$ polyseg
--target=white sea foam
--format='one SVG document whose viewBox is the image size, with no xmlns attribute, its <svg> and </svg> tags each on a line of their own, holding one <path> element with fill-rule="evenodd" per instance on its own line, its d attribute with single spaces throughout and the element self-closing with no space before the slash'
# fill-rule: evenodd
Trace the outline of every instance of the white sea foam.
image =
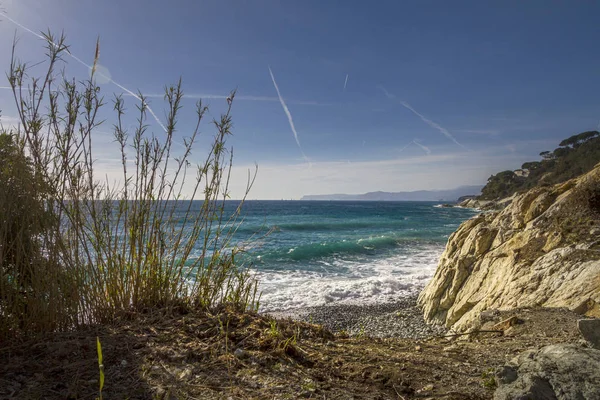
<svg viewBox="0 0 600 400">
<path fill-rule="evenodd" d="M 407 253 L 376 261 L 366 262 L 343 260 L 333 260 L 329 263 L 324 263 L 323 272 L 295 270 L 297 271 L 257 272 L 262 293 L 261 302 L 261 312 L 276 311 L 336 303 L 353 304 L 368 304 L 384 302 L 391 302 L 421 290 L 434 274 L 439 257 L 444 249 L 440 246 L 433 246 L 414 250 Z M 326 266 L 343 267 L 348 271 L 342 274 L 329 274 Z"/>
</svg>

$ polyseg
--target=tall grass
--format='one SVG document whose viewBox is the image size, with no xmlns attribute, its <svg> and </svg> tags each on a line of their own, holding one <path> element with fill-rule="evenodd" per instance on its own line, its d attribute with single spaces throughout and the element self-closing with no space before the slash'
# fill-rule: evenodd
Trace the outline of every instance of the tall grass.
<svg viewBox="0 0 600 400">
<path fill-rule="evenodd" d="M 233 214 L 226 214 L 223 208 L 228 197 L 233 151 L 226 144 L 232 128 L 231 108 L 236 92 L 231 93 L 227 110 L 212 122 L 214 133 L 203 162 L 192 163 L 192 152 L 209 109 L 199 101 L 196 105 L 195 128 L 185 137 L 179 136 L 177 128 L 183 94 L 181 82 L 165 88 L 166 132 L 152 133 L 147 123 L 148 103 L 142 95 L 136 109 L 136 128 L 126 129 L 126 101 L 119 95 L 110 102 L 114 113 L 112 128 L 123 175 L 116 183 L 98 179 L 92 137 L 101 125 L 104 131 L 107 122 L 99 119 L 107 105 L 92 73 L 90 79 L 78 83 L 58 71 L 67 48 L 64 36 L 56 38 L 46 33 L 46 65 L 42 78 L 29 78 L 30 67 L 17 59 L 14 45 L 8 77 L 20 120 L 20 126 L 0 135 L 0 147 L 11 150 L 0 154 L 0 271 L 0 339 L 40 332 L 70 329 L 93 323 L 106 323 L 121 315 L 159 308 L 180 307 L 212 307 L 225 301 L 243 309 L 257 307 L 257 283 L 244 267 L 236 264 L 236 254 L 241 250 L 232 244 L 232 236 L 239 222 L 241 203 Z M 255 174 L 249 176 L 244 199 L 252 185 Z"/>
</svg>

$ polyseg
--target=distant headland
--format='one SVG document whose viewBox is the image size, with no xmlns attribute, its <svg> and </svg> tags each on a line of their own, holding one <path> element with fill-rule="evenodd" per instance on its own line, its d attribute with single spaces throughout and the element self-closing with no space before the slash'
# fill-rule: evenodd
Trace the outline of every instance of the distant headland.
<svg viewBox="0 0 600 400">
<path fill-rule="evenodd" d="M 462 186 L 454 189 L 442 190 L 427 190 L 400 192 L 387 192 L 379 191 L 360 194 L 337 194 L 315 195 L 305 195 L 300 200 L 333 201 L 439 201 L 452 202 L 456 201 L 461 197 L 477 195 L 481 192 L 483 185 L 471 185 L 469 186 Z"/>
</svg>

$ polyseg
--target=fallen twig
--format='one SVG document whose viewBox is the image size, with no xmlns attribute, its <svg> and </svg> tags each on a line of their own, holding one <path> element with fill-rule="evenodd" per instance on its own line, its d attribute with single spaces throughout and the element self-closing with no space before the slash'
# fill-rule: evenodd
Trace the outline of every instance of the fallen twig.
<svg viewBox="0 0 600 400">
<path fill-rule="evenodd" d="M 453 337 L 465 335 L 467 335 L 479 333 L 502 333 L 505 331 L 499 330 L 476 330 L 478 331 L 473 331 L 469 332 L 461 333 L 447 335 L 435 336 L 439 338 Z"/>
<path fill-rule="evenodd" d="M 396 385 L 392 385 L 393 388 L 396 393 L 401 400 L 405 400 L 405 396 L 404 398 L 398 391 L 395 386 Z"/>
</svg>

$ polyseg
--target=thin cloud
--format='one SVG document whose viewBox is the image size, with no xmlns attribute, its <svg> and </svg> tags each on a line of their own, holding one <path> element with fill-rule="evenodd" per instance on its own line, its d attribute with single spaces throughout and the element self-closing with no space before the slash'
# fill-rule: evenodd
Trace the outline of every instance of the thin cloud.
<svg viewBox="0 0 600 400">
<path fill-rule="evenodd" d="M 349 76 L 349 74 L 346 74 L 346 76 L 343 89 L 345 90 L 343 91 L 345 91 L 347 84 Z"/>
<path fill-rule="evenodd" d="M 21 124 L 21 119 L 17 116 L 8 116 L 0 115 L 0 127 L 2 127 L 6 129 L 16 128 L 17 126 Z"/>
<path fill-rule="evenodd" d="M 400 104 L 412 112 L 420 118 L 424 122 L 431 127 L 438 130 L 448 138 L 461 147 L 465 148 L 465 146 L 458 142 L 450 132 L 446 129 L 435 122 L 427 118 L 418 112 L 408 103 L 404 101 L 401 101 Z"/>
<path fill-rule="evenodd" d="M 46 41 L 47 39 L 41 35 L 28 28 L 17 21 L 13 19 L 6 14 L 0 10 L 0 16 L 4 17 L 17 26 L 21 28 L 42 40 Z M 103 74 L 99 71 L 94 72 L 105 79 L 109 82 L 111 82 L 129 95 L 134 97 L 140 101 L 143 101 L 140 97 L 130 90 L 115 81 L 110 77 Z M 145 105 L 147 109 L 156 121 L 166 133 L 167 130 L 164 125 L 156 115 L 150 106 L 146 102 Z M 92 70 L 92 66 L 86 63 L 72 53 L 67 49 L 66 51 L 69 56 L 82 65 Z M 50 42 L 54 47 L 58 47 L 56 43 Z"/>
<path fill-rule="evenodd" d="M 470 134 L 480 134 L 494 136 L 494 135 L 498 135 L 501 131 L 496 129 L 459 129 L 461 130 L 456 130 L 454 131 L 462 132 Z"/>
<path fill-rule="evenodd" d="M 7 86 L 0 86 L 0 89 L 7 89 L 5 90 L 13 89 L 11 87 Z"/>
<path fill-rule="evenodd" d="M 278 96 L 280 102 L 287 116 L 289 123 L 290 127 L 292 131 L 296 142 L 304 159 L 310 164 L 310 161 L 303 151 L 301 146 L 295 126 L 293 120 L 292 116 L 281 94 L 270 66 L 269 65 L 268 69 Z"/>
<path fill-rule="evenodd" d="M 16 116 L 12 116 L 0 115 L 0 122 L 15 123 L 17 123 L 21 121 L 20 117 Z"/>
</svg>

